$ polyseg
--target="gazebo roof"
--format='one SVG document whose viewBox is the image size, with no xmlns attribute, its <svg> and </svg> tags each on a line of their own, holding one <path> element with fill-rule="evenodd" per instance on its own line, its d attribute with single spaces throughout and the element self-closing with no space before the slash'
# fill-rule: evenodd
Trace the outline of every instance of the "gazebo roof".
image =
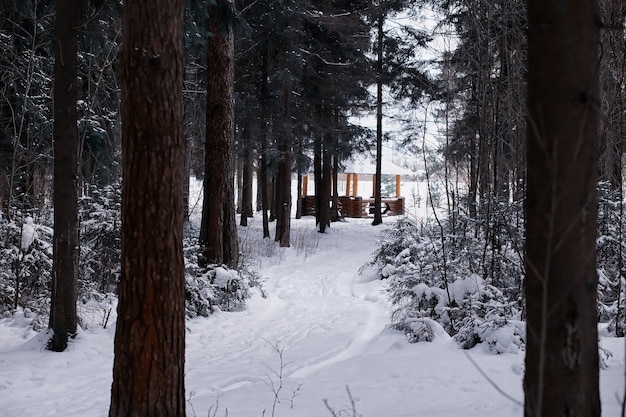
<svg viewBox="0 0 626 417">
<path fill-rule="evenodd" d="M 367 156 L 358 156 L 346 162 L 346 167 L 342 172 L 352 174 L 374 175 L 376 172 L 376 164 L 375 159 Z M 414 173 L 410 169 L 401 167 L 397 165 L 390 160 L 383 157 L 381 168 L 382 174 L 399 175 L 410 175 Z"/>
</svg>

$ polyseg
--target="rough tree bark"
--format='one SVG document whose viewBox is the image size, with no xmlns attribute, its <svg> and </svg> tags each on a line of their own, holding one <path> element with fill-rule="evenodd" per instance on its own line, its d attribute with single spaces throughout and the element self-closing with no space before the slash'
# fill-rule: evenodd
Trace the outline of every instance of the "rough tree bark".
<svg viewBox="0 0 626 417">
<path fill-rule="evenodd" d="M 598 86 L 598 13 L 596 0 L 582 0 L 566 8 L 561 0 L 528 0 L 528 109 L 527 146 L 528 176 L 526 213 L 527 231 L 526 275 L 525 286 L 527 305 L 527 348 L 524 384 L 526 417 L 578 416 L 600 416 L 596 297 L 596 243 L 599 99 Z"/>
<path fill-rule="evenodd" d="M 185 140 L 183 130 L 183 0 L 154 0 L 150 1 L 124 0 L 123 45 L 121 57 L 122 91 L 121 95 L 123 172 L 122 231 L 122 268 L 119 289 L 118 320 L 116 330 L 110 417 L 151 416 L 183 417 L 185 412 L 184 366 L 185 326 L 184 263 L 182 249 L 182 205 Z"/>
<path fill-rule="evenodd" d="M 54 351 L 62 351 L 66 349 L 69 338 L 75 336 L 77 329 L 77 311 L 76 306 L 77 294 L 78 256 L 79 243 L 78 236 L 77 182 L 78 176 L 78 160 L 79 144 L 77 126 L 77 109 L 76 105 L 77 95 L 77 26 L 81 8 L 81 2 L 77 0 L 57 0 L 55 18 L 56 47 L 55 53 L 54 112 L 53 134 L 54 138 L 54 198 L 53 274 L 50 319 L 49 326 L 54 333 L 47 347 Z"/>
<path fill-rule="evenodd" d="M 238 262 L 238 248 L 234 201 L 234 41 L 231 19 L 235 9 L 232 0 L 218 0 L 215 6 L 210 6 L 209 11 L 208 29 L 212 36 L 208 39 L 207 62 L 207 89 L 204 192 L 202 220 L 199 239 L 205 262 L 235 267 Z"/>
</svg>

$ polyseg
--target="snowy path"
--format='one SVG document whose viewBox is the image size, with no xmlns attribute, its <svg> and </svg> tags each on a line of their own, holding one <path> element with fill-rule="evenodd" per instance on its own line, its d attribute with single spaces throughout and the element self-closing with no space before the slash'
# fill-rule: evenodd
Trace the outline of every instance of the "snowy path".
<svg viewBox="0 0 626 417">
<path fill-rule="evenodd" d="M 310 221 L 308 227 L 310 239 L 319 239 L 317 252 L 307 256 L 285 255 L 282 262 L 263 270 L 268 298 L 255 297 L 250 301 L 247 311 L 238 314 L 249 316 L 249 320 L 232 320 L 232 314 L 223 314 L 216 318 L 209 331 L 205 331 L 206 323 L 199 319 L 189 324 L 188 346 L 188 379 L 201 381 L 199 387 L 188 386 L 199 398 L 201 394 L 221 394 L 250 385 L 260 385 L 271 403 L 275 394 L 266 386 L 269 374 L 278 383 L 277 373 L 281 366 L 278 350 L 283 352 L 283 379 L 296 388 L 306 378 L 325 368 L 362 354 L 369 342 L 380 334 L 388 323 L 388 312 L 382 296 L 378 294 L 380 284 L 373 273 L 359 275 L 359 269 L 372 255 L 378 234 L 376 229 L 352 228 L 345 224 L 335 225 L 327 235 L 316 234 Z M 219 373 L 206 377 L 207 370 L 216 368 L 219 363 L 228 364 Z M 214 346 L 214 340 L 219 338 L 219 346 Z M 229 414 L 233 413 L 233 407 L 229 405 Z M 287 393 L 281 394 L 291 396 L 293 389 Z M 221 404 L 229 403 L 225 398 Z"/>
<path fill-rule="evenodd" d="M 322 235 L 315 233 L 311 218 L 294 222 L 293 247 L 276 253 L 262 262 L 257 271 L 265 278 L 266 299 L 255 293 L 244 312 L 217 314 L 207 319 L 196 319 L 187 323 L 186 382 L 189 416 L 204 416 L 219 403 L 219 411 L 211 416 L 247 417 L 318 417 L 331 416 L 323 402 L 326 398 L 338 415 L 354 417 L 346 387 L 350 390 L 358 415 L 369 417 L 461 416 L 466 417 L 522 417 L 522 408 L 498 393 L 464 355 L 469 354 L 496 385 L 516 399 L 522 400 L 523 354 L 488 355 L 481 346 L 464 353 L 450 338 L 441 338 L 432 343 L 408 344 L 400 333 L 388 329 L 390 309 L 381 283 L 372 271 L 357 272 L 372 256 L 381 228 L 373 228 L 367 220 L 355 220 L 333 225 L 329 233 Z M 95 326 L 81 333 L 69 352 L 59 354 L 44 351 L 32 332 L 25 335 L 24 322 L 4 318 L 0 323 L 0 417 L 103 417 L 107 416 L 110 394 L 114 325 L 106 329 Z M 601 372 L 603 416 L 618 416 L 619 406 L 615 398 L 624 392 L 624 339 L 602 338 L 603 345 L 615 355 L 609 362 L 610 368 Z M 303 247 L 318 247 L 314 253 L 304 256 Z M 278 388 L 280 402 L 274 403 Z"/>
</svg>

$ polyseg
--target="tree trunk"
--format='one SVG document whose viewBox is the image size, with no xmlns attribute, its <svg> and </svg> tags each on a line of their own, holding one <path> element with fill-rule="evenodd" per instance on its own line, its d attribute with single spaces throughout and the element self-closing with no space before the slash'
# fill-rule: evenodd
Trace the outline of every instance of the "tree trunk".
<svg viewBox="0 0 626 417">
<path fill-rule="evenodd" d="M 191 144 L 190 139 L 186 138 L 185 143 L 185 162 L 183 172 L 183 198 L 182 202 L 183 206 L 183 221 L 185 222 L 189 221 L 190 211 L 190 175 L 191 153 Z"/>
<path fill-rule="evenodd" d="M 185 150 L 182 97 L 184 63 L 183 58 L 183 0 L 154 0 L 150 1 L 124 0 L 123 45 L 121 56 L 123 137 L 122 266 L 119 288 L 118 320 L 116 330 L 110 417 L 148 416 L 153 417 L 167 416 L 180 417 L 185 415 L 184 363 L 185 355 L 185 325 L 184 262 L 182 250 L 182 203 Z"/>
<path fill-rule="evenodd" d="M 214 264 L 225 264 L 232 267 L 237 265 L 238 259 L 234 196 L 234 40 L 230 18 L 233 5 L 231 0 L 219 0 L 216 5 L 209 8 L 208 30 L 213 35 L 208 39 L 207 56 L 207 93 L 204 190 L 203 211 L 199 241 L 203 252 L 203 261 Z"/>
<path fill-rule="evenodd" d="M 263 168 L 261 162 L 263 157 L 258 157 L 258 165 L 256 171 L 256 181 L 257 185 L 256 200 L 256 211 L 261 211 L 263 207 L 262 202 L 262 182 Z"/>
<path fill-rule="evenodd" d="M 338 196 L 339 196 L 338 189 L 338 178 L 339 162 L 338 155 L 334 154 L 332 157 L 332 171 L 331 176 L 332 180 L 331 205 L 332 209 L 331 216 L 331 222 L 339 221 L 341 217 Z"/>
<path fill-rule="evenodd" d="M 252 153 L 250 147 L 252 146 L 250 138 L 250 131 L 247 125 L 245 126 L 242 133 L 243 142 L 242 161 L 242 171 L 241 175 L 242 179 L 241 194 L 241 211 L 240 226 L 248 226 L 248 218 L 253 216 L 252 196 L 253 192 L 252 184 L 253 178 Z"/>
<path fill-rule="evenodd" d="M 291 84 L 287 82 L 284 90 L 285 112 L 283 132 L 279 151 L 280 157 L 278 165 L 278 171 L 276 189 L 277 216 L 276 235 L 275 240 L 279 242 L 281 247 L 290 247 L 290 228 L 291 206 L 291 149 L 292 141 L 291 137 L 292 133 L 291 125 L 292 109 Z"/>
<path fill-rule="evenodd" d="M 314 156 L 313 160 L 314 170 L 314 182 L 315 204 L 315 209 L 316 225 L 321 225 L 321 216 L 323 195 L 322 178 L 322 133 L 316 133 L 314 139 Z"/>
<path fill-rule="evenodd" d="M 12 80 L 8 79 L 0 79 L 0 91 L 6 92 L 2 100 L 0 100 L 0 209 L 5 218 L 11 220 L 9 207 L 10 209 L 12 167 L 14 163 L 13 158 L 13 135 L 9 133 L 14 124 L 13 105 L 15 93 L 10 87 Z M 15 16 L 15 1 L 6 1 L 0 13 L 0 24 L 3 31 L 10 33 L 16 21 Z M 7 69 L 11 63 L 11 58 L 7 54 L 3 54 L 0 58 L 0 66 Z"/>
<path fill-rule="evenodd" d="M 524 384 L 526 417 L 577 416 L 591 417 L 600 415 L 596 298 L 597 275 L 596 271 L 597 175 L 598 149 L 598 12 L 595 0 L 581 0 L 573 7 L 563 7 L 560 0 L 529 0 L 528 77 L 528 116 L 527 139 L 528 182 L 526 210 L 527 232 L 526 276 L 527 324 L 527 348 Z"/>
<path fill-rule="evenodd" d="M 55 53 L 54 118 L 54 225 L 53 248 L 53 272 L 51 306 L 49 327 L 54 331 L 48 346 L 51 350 L 60 352 L 66 349 L 69 338 L 75 336 L 77 329 L 77 312 L 76 305 L 77 297 L 78 253 L 79 249 L 77 195 L 78 162 L 77 99 L 77 26 L 80 14 L 80 2 L 76 0 L 58 0 L 56 4 L 55 21 L 56 44 Z"/>
<path fill-rule="evenodd" d="M 268 200 L 270 203 L 270 209 L 269 222 L 275 221 L 277 216 L 276 213 L 276 183 L 277 181 L 276 176 L 277 172 L 272 169 L 271 181 L 268 185 L 268 191 L 269 195 Z M 272 161 L 272 167 L 274 162 Z"/>
<path fill-rule="evenodd" d="M 377 83 L 376 134 L 376 162 L 374 204 L 374 219 L 371 225 L 377 225 L 382 224 L 382 211 L 381 209 L 382 201 L 381 197 L 382 185 L 382 103 L 383 49 L 384 33 L 383 29 L 384 17 L 382 12 L 378 19 L 377 26 L 377 77 Z"/>
<path fill-rule="evenodd" d="M 242 209 L 243 189 L 243 157 L 240 152 L 237 152 L 236 158 L 236 173 L 235 177 L 236 179 L 237 199 L 236 210 L 236 214 L 241 214 Z M 241 143 L 241 138 L 239 138 L 237 142 Z"/>
<path fill-rule="evenodd" d="M 268 148 L 268 111 L 267 107 L 268 93 L 268 48 L 265 42 L 263 46 L 261 69 L 262 78 L 260 87 L 261 99 L 261 145 L 260 168 L 261 205 L 262 211 L 262 216 L 263 238 L 270 238 L 269 228 L 268 207 L 269 201 L 267 189 L 268 189 L 268 162 L 267 158 Z"/>
<path fill-rule="evenodd" d="M 322 166 L 320 190 L 320 213 L 319 232 L 324 233 L 326 228 L 330 226 L 331 220 L 331 210 L 330 206 L 331 200 L 331 155 L 329 147 L 330 141 L 330 133 L 325 133 L 323 138 L 322 149 L 322 159 L 321 157 Z"/>
<path fill-rule="evenodd" d="M 298 168 L 297 179 L 297 192 L 296 209 L 295 218 L 299 220 L 302 216 L 302 191 L 303 193 L 302 187 L 303 175 L 300 168 Z"/>
</svg>

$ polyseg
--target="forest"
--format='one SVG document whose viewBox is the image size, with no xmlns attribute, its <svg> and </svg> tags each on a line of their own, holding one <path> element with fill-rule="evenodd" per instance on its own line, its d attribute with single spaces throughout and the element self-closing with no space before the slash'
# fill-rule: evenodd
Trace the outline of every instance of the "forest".
<svg viewBox="0 0 626 417">
<path fill-rule="evenodd" d="M 435 341 L 445 334 L 463 351 L 485 346 L 492 355 L 525 352 L 523 415 L 527 416 L 600 415 L 599 372 L 613 355 L 597 343 L 600 337 L 623 338 L 626 332 L 623 167 L 626 91 L 626 4 L 618 0 L 567 1 L 565 9 L 555 0 L 151 0 L 1 0 L 0 11 L 0 316 L 4 321 L 26 316 L 29 331 L 48 335 L 41 349 L 67 353 L 87 327 L 114 328 L 115 344 L 109 415 L 191 416 L 185 389 L 185 339 L 193 320 L 224 320 L 222 313 L 242 314 L 257 297 L 272 297 L 269 282 L 254 257 L 261 247 L 272 253 L 313 251 L 317 241 L 348 227 L 338 185 L 346 164 L 356 155 L 370 155 L 375 161 L 370 217 L 357 223 L 371 225 L 375 248 L 358 268 L 374 273 L 390 309 L 386 325 L 411 343 Z M 427 215 L 384 216 L 388 181 L 382 170 L 383 149 L 392 150 L 411 173 L 407 181 L 424 184 Z M 305 210 L 303 184 L 312 177 L 313 206 Z M 309 213 L 318 237 L 301 236 Z M 83 306 L 95 306 L 102 316 L 95 325 Z M 617 388 L 622 416 L 626 415 L 626 393 Z M 328 406 L 329 415 L 349 415 Z"/>
</svg>

